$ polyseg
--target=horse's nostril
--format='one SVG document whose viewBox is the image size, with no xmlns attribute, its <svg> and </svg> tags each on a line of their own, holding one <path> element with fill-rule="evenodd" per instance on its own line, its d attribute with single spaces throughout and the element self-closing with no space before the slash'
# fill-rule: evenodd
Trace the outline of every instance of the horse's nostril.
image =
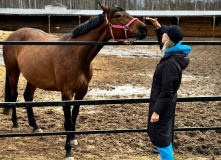
<svg viewBox="0 0 221 160">
<path fill-rule="evenodd" d="M 143 25 L 139 25 L 139 30 L 142 32 L 146 32 L 147 34 L 147 27 Z"/>
</svg>

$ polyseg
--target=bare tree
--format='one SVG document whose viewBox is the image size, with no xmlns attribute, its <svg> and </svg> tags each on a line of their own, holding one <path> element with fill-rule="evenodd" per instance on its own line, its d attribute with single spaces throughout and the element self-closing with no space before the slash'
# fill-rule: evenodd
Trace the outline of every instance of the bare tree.
<svg viewBox="0 0 221 160">
<path fill-rule="evenodd" d="M 98 0 L 95 0 L 94 7 L 95 10 L 98 10 Z"/>
<path fill-rule="evenodd" d="M 152 3 L 152 9 L 150 10 L 154 10 L 154 2 L 156 1 L 153 0 Z"/>
<path fill-rule="evenodd" d="M 197 0 L 195 0 L 195 10 L 197 10 Z"/>
<path fill-rule="evenodd" d="M 19 8 L 23 9 L 23 4 L 22 0 L 18 0 L 20 1 L 20 7 Z"/>
<path fill-rule="evenodd" d="M 29 0 L 29 7 L 31 10 L 31 0 Z"/>
</svg>

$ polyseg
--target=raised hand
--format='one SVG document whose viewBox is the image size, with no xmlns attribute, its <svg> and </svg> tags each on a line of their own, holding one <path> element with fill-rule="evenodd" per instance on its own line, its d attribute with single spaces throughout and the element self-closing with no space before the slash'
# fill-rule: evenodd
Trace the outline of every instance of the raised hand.
<svg viewBox="0 0 221 160">
<path fill-rule="evenodd" d="M 152 23 L 157 29 L 161 27 L 160 23 L 157 21 L 157 18 L 154 19 L 149 17 L 146 17 L 146 19 L 151 21 Z"/>
</svg>

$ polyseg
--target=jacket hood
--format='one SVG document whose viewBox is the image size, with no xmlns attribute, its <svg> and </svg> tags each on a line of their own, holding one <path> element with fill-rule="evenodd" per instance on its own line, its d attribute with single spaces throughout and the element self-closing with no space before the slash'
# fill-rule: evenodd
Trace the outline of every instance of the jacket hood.
<svg viewBox="0 0 221 160">
<path fill-rule="evenodd" d="M 171 53 L 172 52 L 181 52 L 185 54 L 189 54 L 191 51 L 191 47 L 187 45 L 181 45 L 182 41 L 181 41 L 174 46 L 166 50 L 165 51 L 165 56 Z"/>
<path fill-rule="evenodd" d="M 184 54 L 181 52 L 177 52 L 173 54 L 171 54 L 165 57 L 166 59 L 166 57 L 175 59 L 180 65 L 183 70 L 188 66 L 190 59 L 188 55 L 189 54 Z"/>
<path fill-rule="evenodd" d="M 181 41 L 174 46 L 165 51 L 165 55 L 164 58 L 168 58 L 170 57 L 175 59 L 181 66 L 183 70 L 188 66 L 190 59 L 188 55 L 191 51 L 191 47 L 187 45 L 181 45 L 182 41 Z"/>
</svg>

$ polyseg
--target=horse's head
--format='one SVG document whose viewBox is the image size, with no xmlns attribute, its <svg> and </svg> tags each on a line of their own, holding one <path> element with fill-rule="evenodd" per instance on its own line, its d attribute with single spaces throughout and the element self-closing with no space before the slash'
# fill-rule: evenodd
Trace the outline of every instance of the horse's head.
<svg viewBox="0 0 221 160">
<path fill-rule="evenodd" d="M 99 3 L 101 7 L 105 14 L 107 23 L 109 28 L 110 28 L 110 33 L 113 39 L 126 39 L 130 38 L 143 39 L 147 36 L 147 28 L 145 24 L 138 19 L 133 17 L 129 14 L 123 9 L 119 7 L 111 7 L 109 8 Z"/>
</svg>

